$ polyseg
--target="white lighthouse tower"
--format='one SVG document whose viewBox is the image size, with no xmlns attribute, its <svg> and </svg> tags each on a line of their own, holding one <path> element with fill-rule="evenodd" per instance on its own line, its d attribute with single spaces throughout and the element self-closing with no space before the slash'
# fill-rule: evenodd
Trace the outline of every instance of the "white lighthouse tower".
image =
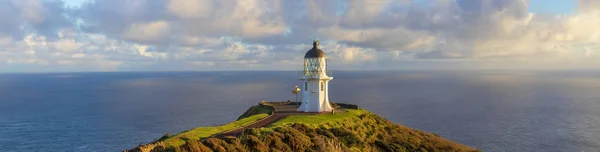
<svg viewBox="0 0 600 152">
<path fill-rule="evenodd" d="M 326 55 L 323 51 L 318 48 L 319 41 L 317 40 L 313 42 L 313 48 L 308 51 L 305 55 L 304 60 L 304 70 L 299 73 L 299 79 L 303 82 L 302 87 L 302 103 L 298 110 L 298 111 L 309 112 L 321 112 L 332 111 L 333 109 L 329 102 L 328 89 L 328 82 L 334 78 L 329 76 L 328 77 L 327 66 L 327 59 Z"/>
</svg>

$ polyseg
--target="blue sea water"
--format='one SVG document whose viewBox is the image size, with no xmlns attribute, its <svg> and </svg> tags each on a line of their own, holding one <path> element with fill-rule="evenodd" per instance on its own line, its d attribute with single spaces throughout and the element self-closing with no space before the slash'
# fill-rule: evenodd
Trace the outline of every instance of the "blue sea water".
<svg viewBox="0 0 600 152">
<path fill-rule="evenodd" d="M 250 106 L 262 100 L 280 101 L 295 99 L 291 91 L 300 82 L 296 79 L 297 74 L 291 71 L 269 72 L 251 72 L 135 72 L 113 73 L 59 73 L 37 74 L 0 74 L 0 151 L 119 151 L 152 141 L 167 133 L 173 134 L 199 126 L 223 124 L 234 120 Z M 600 151 L 600 71 L 451 71 L 412 71 L 376 72 L 372 71 L 350 72 L 334 71 L 330 87 L 331 100 L 357 104 L 394 122 L 410 127 L 438 134 L 448 139 L 487 151 Z"/>
</svg>

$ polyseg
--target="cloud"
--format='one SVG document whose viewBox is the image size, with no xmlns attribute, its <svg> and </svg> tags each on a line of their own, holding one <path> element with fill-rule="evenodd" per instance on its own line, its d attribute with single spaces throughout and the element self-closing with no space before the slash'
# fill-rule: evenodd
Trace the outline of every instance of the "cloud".
<svg viewBox="0 0 600 152">
<path fill-rule="evenodd" d="M 135 47 L 137 51 L 137 53 L 141 56 L 155 58 L 164 58 L 166 57 L 166 53 L 158 52 L 150 52 L 146 51 L 149 50 L 148 46 L 143 46 L 136 45 Z"/>
<path fill-rule="evenodd" d="M 69 52 L 75 51 L 79 49 L 84 45 L 82 44 L 81 44 L 72 39 L 60 39 L 60 40 L 53 42 L 52 43 L 53 47 L 58 50 L 62 51 Z"/>
<path fill-rule="evenodd" d="M 431 45 L 435 37 L 430 35 L 426 32 L 418 30 L 409 30 L 404 27 L 400 27 L 389 29 L 381 28 L 359 29 L 351 29 L 343 28 L 335 26 L 336 27 L 328 27 L 317 30 L 322 34 L 328 38 L 334 39 L 341 42 L 347 42 L 351 44 L 356 44 L 367 47 L 374 48 L 384 51 L 389 50 L 409 50 L 418 49 L 424 46 Z"/>
<path fill-rule="evenodd" d="M 456 3 L 459 7 L 454 4 L 436 7 L 444 7 L 444 9 L 419 10 L 419 14 L 428 14 L 420 20 L 422 27 L 445 27 L 441 28 L 420 29 L 425 31 L 434 37 L 434 42 L 444 42 L 442 43 L 428 43 L 433 46 L 425 47 L 422 53 L 417 52 L 417 58 L 453 58 L 479 60 L 483 60 L 491 58 L 495 60 L 502 59 L 512 62 L 516 60 L 529 62 L 544 61 L 552 61 L 559 62 L 565 60 L 575 60 L 580 59 L 584 51 L 582 46 L 596 45 L 598 41 L 597 32 L 600 30 L 591 28 L 597 25 L 600 18 L 592 11 L 581 11 L 572 15 L 533 14 L 527 11 L 528 1 L 514 0 L 504 0 L 496 1 L 484 0 L 480 1 L 460 0 Z M 434 22 L 439 10 L 446 12 L 445 18 L 454 18 L 456 19 L 439 22 Z M 435 26 L 426 26 L 432 24 L 438 24 Z"/>
<path fill-rule="evenodd" d="M 332 43 L 331 42 L 326 44 L 321 47 L 321 48 L 328 51 L 328 57 L 332 60 L 342 61 L 346 63 L 359 62 L 370 61 L 374 60 L 375 55 L 375 51 L 371 49 L 358 47 L 354 46 L 349 46 L 344 44 Z"/>
<path fill-rule="evenodd" d="M 285 69 L 300 68 L 303 54 L 308 50 L 313 39 L 321 39 L 323 49 L 327 52 L 333 67 L 341 69 L 388 68 L 404 67 L 421 68 L 451 67 L 458 68 L 544 68 L 548 67 L 569 68 L 600 68 L 600 17 L 600 6 L 596 0 L 578 0 L 578 7 L 570 14 L 533 13 L 528 11 L 529 0 L 434 0 L 428 1 L 394 0 L 380 0 L 320 1 L 316 0 L 298 1 L 272 0 L 267 2 L 258 0 L 126 0 L 100 0 L 84 2 L 80 7 L 66 7 L 61 0 L 9 0 L 0 2 L 0 64 L 16 67 L 31 66 L 39 68 L 21 68 L 59 70 L 69 69 L 104 70 L 154 70 Z"/>
<path fill-rule="evenodd" d="M 148 23 L 144 23 L 132 24 L 124 30 L 122 37 L 127 40 L 130 40 L 138 42 L 150 42 L 148 43 L 159 41 L 166 39 L 169 39 L 171 32 L 171 27 L 170 23 L 163 20 L 158 20 L 160 21 L 156 21 Z"/>
<path fill-rule="evenodd" d="M 77 54 L 73 54 L 72 57 L 73 58 L 81 58 L 85 56 L 85 54 L 81 53 L 75 53 Z"/>
<path fill-rule="evenodd" d="M 392 1 L 390 0 L 369 1 L 359 0 L 350 0 L 347 5 L 348 8 L 344 16 L 346 24 L 363 24 L 371 22 L 384 12 L 386 6 L 389 6 Z"/>
<path fill-rule="evenodd" d="M 215 0 L 193 1 L 185 1 L 171 0 L 168 8 L 181 7 L 189 3 L 198 3 L 197 7 L 192 8 L 186 7 L 182 9 L 171 10 L 169 12 L 179 17 L 174 22 L 178 23 L 182 30 L 192 36 L 223 36 L 221 35 L 235 36 L 249 39 L 277 35 L 285 32 L 286 24 L 282 19 L 280 5 L 277 0 L 272 3 L 266 3 L 256 0 Z M 195 11 L 190 11 L 191 8 Z"/>
<path fill-rule="evenodd" d="M 202 0 L 169 0 L 168 5 L 167 7 L 169 12 L 181 18 L 187 19 L 202 18 L 206 18 L 211 16 L 212 14 L 213 3 L 212 1 Z"/>
<path fill-rule="evenodd" d="M 54 38 L 57 36 L 55 32 L 63 28 L 70 28 L 73 24 L 62 14 L 67 13 L 63 6 L 64 5 L 62 1 L 52 0 L 45 1 L 41 0 L 5 0 L 0 2 L 0 36 L 9 36 L 18 39 L 22 39 L 26 32 L 36 32 L 50 38 Z"/>
<path fill-rule="evenodd" d="M 600 11 L 600 2 L 595 0 L 578 0 L 578 12 L 582 12 L 587 13 L 592 12 L 596 12 Z"/>
<path fill-rule="evenodd" d="M 105 34 L 110 37 L 120 38 L 138 43 L 156 45 L 167 45 L 172 42 L 181 41 L 191 37 L 207 37 L 212 38 L 224 36 L 233 36 L 250 39 L 282 34 L 286 29 L 286 25 L 283 21 L 280 15 L 281 12 L 280 5 L 276 3 L 265 3 L 261 1 L 251 0 L 177 0 L 162 1 L 142 0 L 133 0 L 125 2 L 118 0 L 105 0 L 101 1 L 94 1 L 86 3 L 82 7 L 75 15 L 84 21 L 83 30 L 87 32 L 94 33 Z"/>
</svg>

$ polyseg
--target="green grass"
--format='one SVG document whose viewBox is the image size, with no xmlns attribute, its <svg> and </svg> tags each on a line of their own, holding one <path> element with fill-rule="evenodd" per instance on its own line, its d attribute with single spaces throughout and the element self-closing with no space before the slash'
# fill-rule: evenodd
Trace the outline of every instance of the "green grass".
<svg viewBox="0 0 600 152">
<path fill-rule="evenodd" d="M 257 114 L 223 125 L 220 126 L 202 127 L 195 128 L 169 137 L 163 140 L 162 141 L 166 147 L 175 147 L 180 146 L 186 143 L 186 140 L 198 140 L 209 137 L 215 134 L 231 130 L 240 127 L 248 125 L 254 122 L 264 118 L 268 116 L 268 114 Z M 269 126 L 270 127 L 286 126 L 295 123 L 303 123 L 307 125 L 315 126 L 325 124 L 340 124 L 338 122 L 353 118 L 356 118 L 360 115 L 364 113 L 368 113 L 368 111 L 362 110 L 347 109 L 346 112 L 341 113 L 337 113 L 333 115 L 329 114 L 312 115 L 290 116 L 279 121 Z M 253 107 L 248 111 L 253 111 L 250 113 L 254 113 L 271 112 L 264 110 L 269 110 L 262 107 Z"/>
<path fill-rule="evenodd" d="M 215 134 L 234 129 L 244 126 L 248 125 L 256 121 L 264 118 L 268 116 L 268 114 L 256 114 L 258 115 L 253 115 L 249 117 L 241 119 L 237 121 L 231 122 L 227 124 L 219 126 L 205 127 L 200 127 L 189 130 L 172 136 L 162 141 L 166 147 L 172 147 L 184 145 L 186 140 L 199 140 L 211 136 Z"/>
<path fill-rule="evenodd" d="M 256 105 L 258 106 L 253 106 L 251 107 L 245 112 L 240 116 L 239 116 L 237 120 L 241 120 L 241 119 L 249 117 L 253 115 L 262 114 L 269 114 L 273 112 L 272 108 L 268 106 L 260 105 Z"/>
<path fill-rule="evenodd" d="M 345 109 L 346 112 L 334 114 L 304 115 L 289 116 L 267 127 L 247 130 L 240 137 L 206 138 L 216 134 L 250 124 L 267 116 L 267 114 L 258 114 L 223 125 L 212 127 L 199 127 L 170 137 L 155 143 L 140 146 L 131 151 L 172 151 L 176 152 L 185 151 L 298 151 L 310 150 L 323 151 L 479 151 L 473 148 L 442 138 L 435 134 L 420 131 L 396 124 L 366 110 Z M 249 113 L 260 110 L 251 109 Z"/>
<path fill-rule="evenodd" d="M 309 115 L 304 115 L 290 116 L 270 125 L 269 127 L 273 127 L 284 126 L 290 125 L 294 123 L 302 123 L 310 126 L 314 126 L 326 124 L 336 124 L 336 122 L 343 121 L 349 119 L 356 118 L 360 115 L 366 113 L 368 113 L 368 111 L 364 110 L 346 109 L 346 112 L 341 113 L 337 113 L 333 115 L 329 114 Z"/>
<path fill-rule="evenodd" d="M 183 146 L 170 150 L 176 152 L 199 151 L 257 151 L 261 152 L 274 151 L 384 151 L 446 151 L 450 152 L 477 151 L 476 149 L 442 138 L 434 134 L 412 129 L 389 121 L 373 113 L 363 110 L 350 110 L 345 113 L 339 113 L 335 115 L 324 114 L 318 115 L 308 115 L 291 117 L 282 123 L 276 124 L 280 126 L 246 130 L 240 137 L 212 138 L 195 143 L 189 141 Z"/>
</svg>

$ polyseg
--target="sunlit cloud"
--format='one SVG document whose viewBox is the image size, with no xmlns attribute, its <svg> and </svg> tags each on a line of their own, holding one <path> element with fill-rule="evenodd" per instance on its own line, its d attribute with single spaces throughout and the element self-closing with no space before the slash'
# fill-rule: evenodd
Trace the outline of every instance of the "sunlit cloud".
<svg viewBox="0 0 600 152">
<path fill-rule="evenodd" d="M 526 0 L 388 0 L 376 1 L 362 0 L 340 1 L 291 1 L 275 0 L 271 1 L 247 0 L 130 0 L 126 1 L 116 0 L 9 0 L 0 2 L 0 67 L 0 72 L 98 71 L 165 70 L 294 70 L 302 68 L 302 55 L 311 47 L 311 40 L 321 39 L 322 49 L 328 53 L 331 69 L 348 70 L 375 69 L 387 70 L 405 69 L 600 69 L 600 24 L 600 3 L 594 0 L 573 0 L 574 6 L 552 6 L 556 11 L 543 11 L 539 3 Z"/>
</svg>

